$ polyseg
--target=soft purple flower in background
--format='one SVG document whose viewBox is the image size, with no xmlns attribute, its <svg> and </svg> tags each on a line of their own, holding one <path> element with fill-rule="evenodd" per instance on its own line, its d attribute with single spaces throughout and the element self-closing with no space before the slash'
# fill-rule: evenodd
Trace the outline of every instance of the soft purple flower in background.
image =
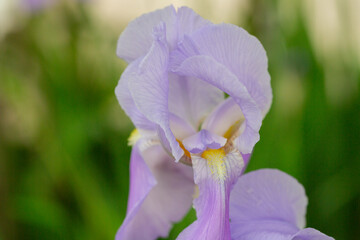
<svg viewBox="0 0 360 240">
<path fill-rule="evenodd" d="M 173 222 L 180 220 L 190 208 L 192 199 L 197 213 L 197 220 L 178 238 L 195 239 L 230 239 L 229 208 L 230 190 L 241 174 L 259 137 L 259 131 L 262 120 L 270 108 L 272 95 L 265 51 L 258 40 L 239 27 L 228 24 L 213 24 L 203 19 L 186 6 L 176 10 L 170 6 L 144 15 L 131 22 L 121 35 L 118 42 L 117 55 L 130 63 L 122 75 L 116 90 L 116 94 L 122 107 L 137 127 L 130 139 L 133 148 L 130 166 L 130 191 L 127 215 L 117 234 L 116 239 L 153 239 L 167 236 Z M 224 92 L 230 96 L 225 100 Z M 173 159 L 185 164 L 174 163 Z"/>
<path fill-rule="evenodd" d="M 33 11 L 37 11 L 45 8 L 51 6 L 54 2 L 54 0 L 20 0 L 22 1 L 22 5 L 28 10 Z"/>
<path fill-rule="evenodd" d="M 263 169 L 248 173 L 242 176 L 233 188 L 230 199 L 231 239 L 236 240 L 331 240 L 335 240 L 312 228 L 304 228 L 305 222 L 306 209 L 308 201 L 303 186 L 297 180 L 285 173 L 278 170 L 270 169 Z"/>
</svg>

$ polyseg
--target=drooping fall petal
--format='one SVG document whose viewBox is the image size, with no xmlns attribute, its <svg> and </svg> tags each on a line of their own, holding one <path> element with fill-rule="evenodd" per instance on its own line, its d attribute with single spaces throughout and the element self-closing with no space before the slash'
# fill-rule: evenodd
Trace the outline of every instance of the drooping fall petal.
<svg viewBox="0 0 360 240">
<path fill-rule="evenodd" d="M 193 239 L 222 240 L 230 240 L 229 206 L 229 202 L 230 192 L 234 183 L 235 183 L 240 175 L 244 165 L 241 155 L 238 151 L 231 152 L 226 155 L 224 149 L 213 149 L 202 152 L 201 156 L 193 156 L 192 158 L 194 173 L 194 178 L 199 190 L 199 196 L 194 201 L 194 207 L 197 213 L 197 220 L 187 228 L 179 235 L 178 240 Z"/>
<path fill-rule="evenodd" d="M 192 177 L 192 171 L 190 167 L 184 165 L 176 164 L 163 150 L 159 145 L 150 147 L 142 153 L 139 150 L 137 143 L 133 148 L 130 166 L 130 188 L 127 215 L 116 236 L 116 240 L 129 240 L 138 239 L 149 240 L 167 236 L 173 223 L 182 219 L 191 206 L 192 196 L 194 188 Z"/>
<path fill-rule="evenodd" d="M 316 230 L 305 229 L 301 230 L 305 225 L 305 219 L 307 200 L 304 189 L 294 178 L 278 170 L 268 169 L 264 169 L 248 173 L 241 177 L 234 187 L 230 199 L 230 207 L 231 231 L 232 239 L 237 240 L 262 240 L 266 239 L 297 240 L 309 240 L 322 239 L 331 240 L 332 238 L 326 236 Z"/>
</svg>

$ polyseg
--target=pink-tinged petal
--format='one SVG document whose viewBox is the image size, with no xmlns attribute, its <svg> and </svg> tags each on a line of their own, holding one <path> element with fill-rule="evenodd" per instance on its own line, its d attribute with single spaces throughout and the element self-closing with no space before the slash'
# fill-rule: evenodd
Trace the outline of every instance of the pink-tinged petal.
<svg viewBox="0 0 360 240">
<path fill-rule="evenodd" d="M 218 105 L 224 98 L 223 92 L 219 89 L 199 79 L 188 77 L 184 77 L 173 74 L 169 74 L 169 111 L 181 117 L 194 127 L 196 129 L 198 129 L 200 124 L 212 109 Z"/>
<path fill-rule="evenodd" d="M 225 157 L 225 153 L 221 152 L 221 148 L 216 150 L 208 150 L 209 152 L 203 152 L 202 157 L 198 156 L 192 156 L 192 160 L 194 173 L 194 178 L 199 190 L 199 196 L 195 198 L 193 204 L 197 212 L 197 220 L 186 229 L 179 235 L 178 240 L 193 239 L 222 240 L 230 240 L 229 207 L 229 196 L 233 185 L 240 175 L 243 167 L 243 161 L 239 152 L 235 151 L 228 153 Z M 223 154 L 225 158 L 221 158 Z"/>
<path fill-rule="evenodd" d="M 272 92 L 270 82 L 270 76 L 268 72 L 268 66 L 266 53 L 263 47 L 259 41 L 248 33 L 243 29 L 231 24 L 219 24 L 206 26 L 190 35 L 192 41 L 188 41 L 183 44 L 188 44 L 191 42 L 191 46 L 185 46 L 184 48 L 189 50 L 193 47 L 192 54 L 197 53 L 196 55 L 205 55 L 210 56 L 220 63 L 226 66 L 230 71 L 236 75 L 238 79 L 246 88 L 250 95 L 261 109 L 263 116 L 265 116 L 269 109 L 272 101 Z"/>
<path fill-rule="evenodd" d="M 226 67 L 215 60 L 211 57 L 205 56 L 194 56 L 186 59 L 180 66 L 173 69 L 179 75 L 196 77 L 216 87 L 229 94 L 239 106 L 245 118 L 245 127 L 243 132 L 239 137 L 236 142 L 238 148 L 243 154 L 251 153 L 255 144 L 259 139 L 259 130 L 261 125 L 262 119 L 261 111 L 249 94 L 246 88 L 237 78 L 234 74 L 229 71 Z"/>
<path fill-rule="evenodd" d="M 202 129 L 206 129 L 218 135 L 223 136 L 228 132 L 230 128 L 238 122 L 244 121 L 244 117 L 238 104 L 234 100 L 234 99 L 230 97 L 224 101 L 224 102 L 214 109 L 211 113 L 205 120 L 202 126 Z"/>
<path fill-rule="evenodd" d="M 129 90 L 128 83 L 136 79 L 137 75 L 137 69 L 139 66 L 140 61 L 138 60 L 133 62 L 125 69 L 115 90 L 116 96 L 121 106 L 125 112 L 130 118 L 136 127 L 140 129 L 152 130 L 156 130 L 156 125 L 147 119 L 138 109 Z"/>
<path fill-rule="evenodd" d="M 299 229 L 303 228 L 305 225 L 305 219 L 307 200 L 303 186 L 294 178 L 287 174 L 278 170 L 272 169 L 263 169 L 248 173 L 242 176 L 234 187 L 230 198 L 232 225 L 236 228 L 241 228 L 237 224 L 237 222 L 241 222 L 259 220 L 263 220 L 276 219 L 291 224 Z"/>
<path fill-rule="evenodd" d="M 163 150 L 160 145 L 151 147 L 141 154 L 135 146 L 133 150 L 131 162 L 131 173 L 129 201 L 127 215 L 116 236 L 116 240 L 135 239 L 149 240 L 167 236 L 174 222 L 181 220 L 190 208 L 191 204 L 194 185 L 192 178 L 192 169 L 184 165 L 175 163 Z"/>
<path fill-rule="evenodd" d="M 315 229 L 311 228 L 306 228 L 301 230 L 292 237 L 291 240 L 334 240 L 334 238 L 328 236 Z"/>
<path fill-rule="evenodd" d="M 159 126 L 159 135 L 166 149 L 170 151 L 176 160 L 179 160 L 182 156 L 184 152 L 179 145 L 170 128 L 168 106 L 168 80 L 167 73 L 169 53 L 168 46 L 165 39 L 166 34 L 165 23 L 160 23 L 154 30 L 153 34 L 154 40 L 153 44 L 147 55 L 142 59 L 137 70 L 137 72 L 132 80 L 128 82 L 129 89 L 136 105 L 140 112 L 148 119 Z"/>
<path fill-rule="evenodd" d="M 183 140 L 183 144 L 186 149 L 191 153 L 197 154 L 202 152 L 206 150 L 207 149 L 218 149 L 224 146 L 227 140 L 226 138 L 225 138 L 203 129 L 194 135 L 191 136 Z"/>
<path fill-rule="evenodd" d="M 168 30 L 166 40 L 170 45 L 174 45 L 176 41 L 177 36 L 176 29 L 176 12 L 173 6 L 168 6 L 168 7 L 145 14 L 141 16 L 130 22 L 120 36 L 118 41 L 117 48 L 117 55 L 122 58 L 129 63 L 140 57 L 142 57 L 146 55 L 150 49 L 153 43 L 153 39 L 152 36 L 153 32 L 153 28 L 161 22 L 165 23 Z"/>
</svg>

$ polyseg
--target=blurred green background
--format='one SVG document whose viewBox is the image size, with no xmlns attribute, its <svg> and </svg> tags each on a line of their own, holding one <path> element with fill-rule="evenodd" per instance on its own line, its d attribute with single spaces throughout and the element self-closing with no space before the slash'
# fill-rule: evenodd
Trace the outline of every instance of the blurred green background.
<svg viewBox="0 0 360 240">
<path fill-rule="evenodd" d="M 268 167 L 281 169 L 297 178 L 305 186 L 309 199 L 307 224 L 337 239 L 359 240 L 360 232 L 360 51 L 360 0 L 270 0 L 156 1 L 137 0 L 69 1 L 50 1 L 43 7 L 31 9 L 24 5 L 25 0 L 0 0 L 0 240 L 33 239 L 112 239 L 125 216 L 128 191 L 130 149 L 127 145 L 127 137 L 134 127 L 118 105 L 113 91 L 126 64 L 115 56 L 117 38 L 129 21 L 141 14 L 173 3 L 177 6 L 188 5 L 203 16 L 214 22 L 228 22 L 237 24 L 259 38 L 267 50 L 274 97 L 272 108 L 263 123 L 260 142 L 256 146 L 248 170 Z M 192 210 L 181 223 L 176 224 L 168 239 L 175 239 L 176 235 L 196 217 Z"/>
</svg>

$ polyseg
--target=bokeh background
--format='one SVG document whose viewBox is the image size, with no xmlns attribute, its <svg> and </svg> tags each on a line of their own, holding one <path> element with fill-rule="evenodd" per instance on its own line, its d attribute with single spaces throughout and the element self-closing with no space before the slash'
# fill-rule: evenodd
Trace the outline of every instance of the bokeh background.
<svg viewBox="0 0 360 240">
<path fill-rule="evenodd" d="M 95 240 L 112 239 L 125 216 L 128 191 L 130 149 L 127 145 L 127 138 L 134 127 L 119 106 L 113 91 L 126 64 L 115 56 L 117 38 L 128 22 L 141 14 L 170 4 L 190 6 L 204 17 L 216 23 L 225 22 L 239 25 L 261 40 L 267 52 L 274 96 L 272 108 L 263 123 L 260 142 L 256 145 L 248 171 L 260 168 L 278 168 L 294 176 L 305 186 L 309 199 L 307 218 L 308 225 L 316 228 L 339 240 L 357 240 L 360 235 L 360 16 L 360 0 L 236 0 L 159 1 L 151 0 L 85 0 L 79 1 L 41 0 L 0 0 L 0 240 L 35 239 L 90 239 Z M 194 211 L 190 211 L 183 221 L 175 225 L 168 239 L 174 239 L 181 230 L 195 219 Z"/>
</svg>

